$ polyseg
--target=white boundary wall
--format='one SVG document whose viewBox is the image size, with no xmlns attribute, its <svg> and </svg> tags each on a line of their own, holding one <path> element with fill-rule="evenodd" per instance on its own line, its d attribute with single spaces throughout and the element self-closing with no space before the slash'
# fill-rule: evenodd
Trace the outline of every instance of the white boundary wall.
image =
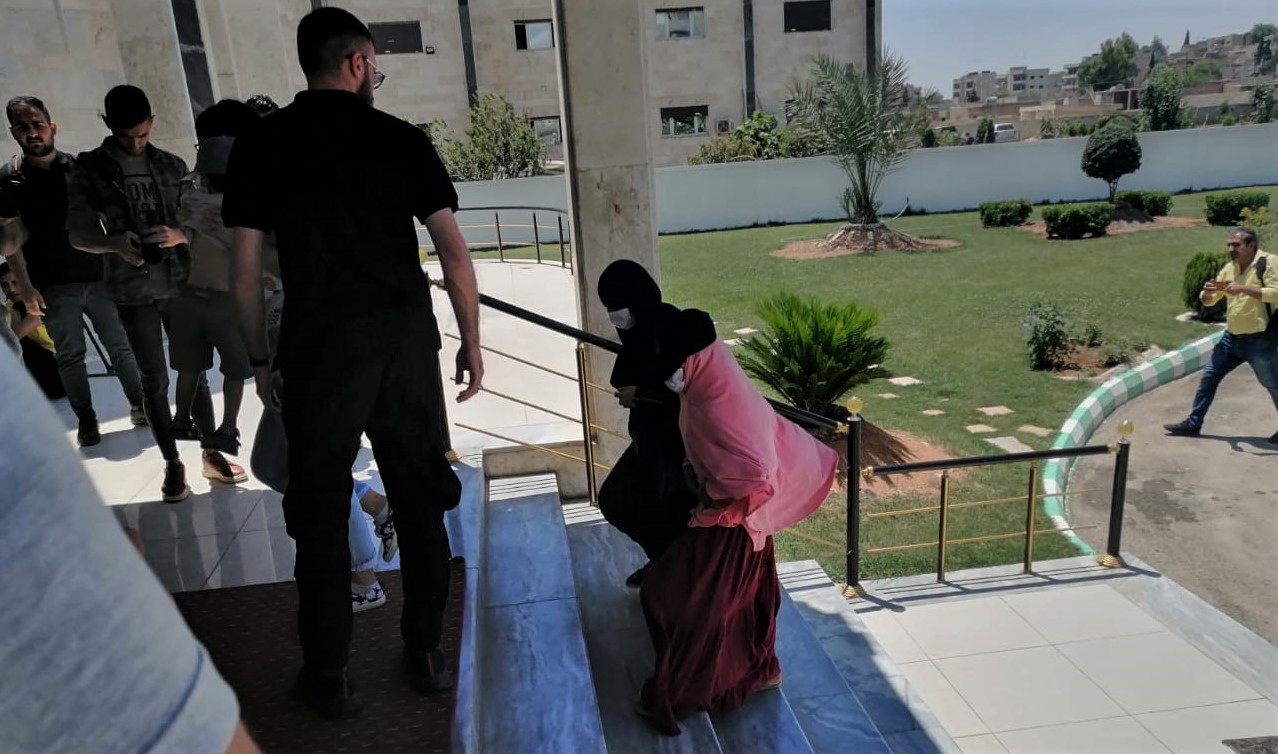
<svg viewBox="0 0 1278 754">
<path fill-rule="evenodd" d="M 883 214 L 894 215 L 908 203 L 915 211 L 940 212 L 972 209 L 984 201 L 1024 197 L 1035 203 L 1098 199 L 1107 196 L 1105 183 L 1086 177 L 1079 168 L 1086 137 L 912 151 L 898 171 L 887 178 L 880 193 Z M 802 159 L 661 168 L 656 171 L 659 231 L 669 233 L 842 218 L 838 200 L 847 183 L 841 171 L 827 158 Z M 1278 123 L 1143 134 L 1139 136 L 1143 150 L 1142 169 L 1122 180 L 1120 188 L 1183 191 L 1278 183 Z M 463 207 L 502 205 L 566 206 L 566 185 L 562 176 L 457 184 Z M 462 215 L 462 223 L 493 222 L 479 214 Z M 502 223 L 527 223 L 529 218 L 502 213 Z M 503 236 L 515 241 L 520 235 L 503 231 Z"/>
</svg>

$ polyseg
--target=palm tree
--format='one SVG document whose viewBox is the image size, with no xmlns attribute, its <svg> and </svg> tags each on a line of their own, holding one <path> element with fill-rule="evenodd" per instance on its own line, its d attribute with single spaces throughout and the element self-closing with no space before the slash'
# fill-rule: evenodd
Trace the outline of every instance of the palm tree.
<svg viewBox="0 0 1278 754">
<path fill-rule="evenodd" d="M 815 59 L 808 82 L 795 85 L 787 113 L 798 125 L 820 138 L 848 177 L 850 185 L 841 199 L 850 223 L 858 225 L 880 225 L 877 195 L 884 178 L 899 166 L 909 148 L 915 146 L 920 129 L 915 121 L 919 116 L 906 109 L 908 68 L 902 58 L 886 53 L 872 72 L 863 72 L 853 65 L 822 56 Z"/>
</svg>

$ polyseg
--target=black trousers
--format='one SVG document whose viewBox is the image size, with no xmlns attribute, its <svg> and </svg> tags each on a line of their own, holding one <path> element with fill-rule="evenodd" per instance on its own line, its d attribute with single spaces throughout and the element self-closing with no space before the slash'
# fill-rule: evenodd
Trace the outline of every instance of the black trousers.
<svg viewBox="0 0 1278 754">
<path fill-rule="evenodd" d="M 644 444 L 644 452 L 633 442 L 615 464 L 602 484 L 598 495 L 600 511 L 607 521 L 642 547 L 649 559 L 654 560 L 662 554 L 678 536 L 687 531 L 691 511 L 697 501 L 695 494 L 687 488 L 682 472 L 683 448 L 664 448 L 650 441 Z"/>
<path fill-rule="evenodd" d="M 140 373 L 144 397 L 143 404 L 150 429 L 163 457 L 167 460 L 176 460 L 179 456 L 172 430 L 173 415 L 169 400 L 170 381 L 164 338 L 171 330 L 171 300 L 161 299 L 146 305 L 118 305 L 117 309 Z M 191 417 L 205 437 L 211 437 L 216 429 L 212 398 L 205 375 L 200 373 Z"/>
<path fill-rule="evenodd" d="M 347 533 L 352 486 L 351 471 L 364 433 L 368 435 L 394 518 L 400 546 L 403 605 L 400 630 L 408 653 L 422 654 L 438 647 L 449 587 L 451 555 L 443 515 L 460 501 L 461 483 L 445 458 L 440 429 L 439 337 L 429 310 L 377 315 L 283 334 L 280 358 L 283 418 L 289 443 L 289 484 L 283 503 L 287 531 L 297 544 L 295 575 L 299 598 L 298 632 L 307 669 L 318 674 L 341 672 L 346 666 L 352 630 L 350 599 L 350 556 Z"/>
</svg>

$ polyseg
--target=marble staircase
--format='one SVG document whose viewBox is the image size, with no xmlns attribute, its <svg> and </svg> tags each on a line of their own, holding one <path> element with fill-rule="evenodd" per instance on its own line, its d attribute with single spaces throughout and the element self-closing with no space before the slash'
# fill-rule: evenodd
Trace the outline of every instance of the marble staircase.
<svg viewBox="0 0 1278 754">
<path fill-rule="evenodd" d="M 640 688 L 654 661 L 636 590 L 625 588 L 623 579 L 644 561 L 640 549 L 603 521 L 597 509 L 585 503 L 562 503 L 553 473 L 488 481 L 487 499 L 466 534 L 480 541 L 467 564 L 476 586 L 473 642 L 464 642 L 454 752 L 555 752 L 628 754 L 671 753 L 786 754 L 797 753 L 920 754 L 958 750 L 909 690 L 864 626 L 814 562 L 786 564 L 779 569 L 786 589 L 778 619 L 778 646 L 784 680 L 783 688 L 757 694 L 742 709 L 717 719 L 700 713 L 682 722 L 683 735 L 669 738 L 654 732 L 634 710 Z"/>
</svg>

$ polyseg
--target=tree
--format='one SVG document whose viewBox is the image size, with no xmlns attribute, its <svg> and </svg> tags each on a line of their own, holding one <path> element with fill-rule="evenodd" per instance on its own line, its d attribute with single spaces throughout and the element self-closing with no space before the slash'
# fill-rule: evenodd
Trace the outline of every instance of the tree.
<svg viewBox="0 0 1278 754">
<path fill-rule="evenodd" d="M 914 116 L 904 108 L 908 67 L 900 57 L 886 53 L 871 72 L 863 72 L 850 63 L 844 63 L 822 55 L 815 59 L 808 82 L 795 85 L 790 106 L 791 120 L 820 139 L 845 173 L 850 183 L 842 198 L 842 204 L 850 223 L 858 225 L 879 225 L 877 194 L 885 177 L 899 166 L 908 149 L 916 145 L 920 130 Z"/>
<path fill-rule="evenodd" d="M 1270 123 L 1273 117 L 1275 104 L 1275 86 L 1271 85 L 1257 85 L 1252 92 L 1253 122 L 1258 123 Z"/>
<path fill-rule="evenodd" d="M 1077 77 L 1080 86 L 1093 89 L 1108 89 L 1115 86 L 1130 87 L 1138 72 L 1136 57 L 1139 52 L 1139 46 L 1129 34 L 1123 33 L 1120 37 L 1103 42 L 1099 54 L 1084 61 L 1078 68 Z"/>
<path fill-rule="evenodd" d="M 1192 85 L 1220 80 L 1222 67 L 1218 61 L 1205 59 L 1195 61 L 1184 75 L 1183 80 L 1185 85 Z"/>
<path fill-rule="evenodd" d="M 1141 102 L 1150 131 L 1162 131 L 1180 129 L 1183 123 L 1182 90 L 1182 81 L 1180 73 L 1170 66 L 1162 65 L 1157 67 L 1147 80 L 1141 95 Z"/>
<path fill-rule="evenodd" d="M 934 130 L 929 127 L 925 127 L 920 135 L 920 146 L 923 148 L 934 148 L 939 146 L 938 138 Z"/>
<path fill-rule="evenodd" d="M 1266 37 L 1259 42 L 1254 56 L 1255 74 L 1262 76 L 1269 75 L 1274 73 L 1278 59 L 1273 52 L 1273 41 L 1274 37 Z"/>
<path fill-rule="evenodd" d="M 1109 187 L 1109 201 L 1113 204 L 1119 180 L 1124 176 L 1140 170 L 1142 151 L 1135 129 L 1119 121 L 1112 122 L 1094 132 L 1089 138 L 1083 153 L 1081 166 L 1084 173 L 1090 177 L 1106 181 Z"/>
<path fill-rule="evenodd" d="M 529 119 L 519 114 L 511 102 L 499 93 L 483 92 L 470 112 L 470 124 L 465 128 L 466 142 L 456 140 L 446 125 L 438 121 L 430 125 L 429 130 L 452 178 L 459 181 L 492 180 L 542 174 L 545 157 L 545 146 L 534 130 Z"/>
<path fill-rule="evenodd" d="M 1245 36 L 1245 44 L 1259 44 L 1267 38 L 1278 36 L 1278 25 L 1266 23 L 1257 23 L 1252 28 Z"/>
<path fill-rule="evenodd" d="M 755 111 L 751 117 L 736 127 L 730 134 L 717 136 L 701 147 L 697 153 L 689 157 L 689 164 L 709 164 L 729 162 L 793 158 L 814 156 L 821 153 L 821 146 L 815 137 L 796 127 L 780 127 L 775 115 L 762 111 Z"/>
<path fill-rule="evenodd" d="M 1168 50 L 1165 44 L 1158 35 L 1155 35 L 1150 45 L 1152 57 L 1153 57 L 1155 61 L 1159 61 L 1168 56 Z"/>
<path fill-rule="evenodd" d="M 977 144 L 991 144 L 995 143 L 994 121 L 990 118 L 986 117 L 979 121 L 975 137 Z"/>
</svg>

